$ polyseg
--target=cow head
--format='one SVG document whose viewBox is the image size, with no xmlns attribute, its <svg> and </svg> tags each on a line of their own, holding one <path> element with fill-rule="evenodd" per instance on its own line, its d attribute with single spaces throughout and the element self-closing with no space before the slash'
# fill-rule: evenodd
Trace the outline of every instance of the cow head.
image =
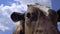
<svg viewBox="0 0 60 34">
<path fill-rule="evenodd" d="M 56 11 L 53 10 L 48 7 L 38 4 L 33 4 L 35 5 L 32 4 L 30 5 L 28 5 L 28 9 L 25 15 L 25 22 L 28 28 L 25 28 L 25 32 L 28 32 L 31 34 L 51 34 L 49 33 L 54 34 L 58 34 L 57 31 L 57 20 L 58 16 L 56 12 Z M 29 33 L 25 33 L 27 34 Z M 27 29 L 28 29 L 28 30 L 27 31 Z M 55 32 L 57 33 L 54 33 Z"/>
<path fill-rule="evenodd" d="M 24 32 L 22 32 L 22 33 L 24 33 L 24 34 L 58 34 L 58 30 L 57 30 L 57 20 L 58 20 L 58 15 L 57 12 L 54 11 L 55 11 L 49 8 L 50 8 L 39 4 L 30 4 L 30 5 L 28 5 L 28 9 L 27 9 L 27 12 L 25 12 L 24 14 L 19 13 L 15 12 L 11 15 L 11 18 L 14 22 L 17 22 L 20 21 L 20 23 L 21 25 L 20 26 L 22 25 L 22 29 L 19 30 L 19 34 L 21 33 L 21 30 L 24 31 Z M 15 30 L 17 30 L 17 28 Z M 18 32 L 16 31 L 16 32 Z M 21 27 L 20 28 L 21 28 Z M 25 33 L 24 33 L 25 32 Z"/>
</svg>

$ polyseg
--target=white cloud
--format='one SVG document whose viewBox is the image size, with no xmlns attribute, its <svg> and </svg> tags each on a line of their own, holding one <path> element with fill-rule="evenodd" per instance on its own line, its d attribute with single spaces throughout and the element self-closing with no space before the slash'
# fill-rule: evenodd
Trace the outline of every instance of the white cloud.
<svg viewBox="0 0 60 34">
<path fill-rule="evenodd" d="M 5 6 L 2 4 L 1 3 L 0 10 L 0 30 L 5 31 L 5 30 L 9 30 L 14 26 L 14 22 L 13 24 L 12 21 L 10 17 L 10 16 L 12 13 L 13 12 L 18 12 L 23 13 L 27 10 L 27 6 L 22 4 L 20 5 L 18 5 L 14 3 L 12 4 L 10 5 L 12 6 Z"/>
<path fill-rule="evenodd" d="M 60 22 L 57 23 L 59 26 Z"/>
<path fill-rule="evenodd" d="M 3 3 L 0 7 L 0 11 L 1 9 L 0 13 L 1 11 L 3 15 L 10 17 L 9 15 L 13 12 L 21 12 L 22 14 L 22 12 L 27 10 L 27 6 L 22 4 L 21 5 L 17 5 L 14 3 L 10 6 L 3 6 Z"/>
<path fill-rule="evenodd" d="M 9 30 L 10 28 L 1 24 L 0 25 L 0 31 L 1 29 L 4 33 L 5 30 Z"/>
</svg>

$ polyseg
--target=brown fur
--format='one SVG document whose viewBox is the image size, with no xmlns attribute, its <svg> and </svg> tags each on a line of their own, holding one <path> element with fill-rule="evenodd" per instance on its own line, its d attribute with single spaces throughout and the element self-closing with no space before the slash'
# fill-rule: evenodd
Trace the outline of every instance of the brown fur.
<svg viewBox="0 0 60 34">
<path fill-rule="evenodd" d="M 20 25 L 17 25 L 13 33 L 14 34 L 20 34 L 22 32 L 20 32 L 22 29 L 23 33 L 24 34 L 60 34 L 57 28 L 57 22 L 58 16 L 56 12 L 54 10 L 50 9 L 48 11 L 49 14 L 48 15 L 47 17 L 46 14 L 47 12 L 44 12 L 44 10 L 41 10 L 39 5 L 39 7 L 35 7 L 40 4 L 30 4 L 32 5 L 28 5 L 28 9 L 27 12 L 25 12 L 24 16 L 23 14 L 24 18 L 19 20 L 22 22 L 23 23 L 24 21 L 24 24 L 21 24 L 20 22 Z M 19 30 L 19 33 L 17 30 L 18 28 L 22 28 L 21 27 L 23 28 Z M 50 7 L 45 7 L 48 8 Z M 41 4 L 41 6 L 42 6 L 42 5 Z M 25 20 L 23 20 L 23 19 L 24 19 Z M 16 21 L 17 21 L 17 20 L 16 19 Z M 24 28 L 23 26 L 24 25 Z M 21 21 L 21 20 L 22 20 L 22 21 Z"/>
<path fill-rule="evenodd" d="M 38 8 L 36 7 L 34 6 L 36 5 L 30 5 L 29 7 L 28 5 L 28 8 L 27 12 L 25 16 L 26 18 L 25 19 L 25 23 L 27 27 L 26 29 L 25 27 L 25 34 L 59 34 L 59 31 L 57 29 L 57 20 L 58 16 L 56 12 L 54 10 L 50 9 L 47 11 L 49 11 L 49 15 L 47 17 L 44 13 L 46 12 L 44 12 Z M 30 14 L 29 16 L 27 15 Z"/>
</svg>

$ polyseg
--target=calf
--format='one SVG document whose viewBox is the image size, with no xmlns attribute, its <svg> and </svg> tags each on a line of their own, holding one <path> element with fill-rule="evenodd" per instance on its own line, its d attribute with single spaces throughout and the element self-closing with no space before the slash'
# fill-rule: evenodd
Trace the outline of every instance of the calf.
<svg viewBox="0 0 60 34">
<path fill-rule="evenodd" d="M 28 5 L 27 13 L 26 11 L 24 14 L 18 13 L 16 12 L 12 13 L 11 17 L 14 22 L 19 22 L 20 25 L 17 25 L 13 33 L 14 34 L 59 34 L 59 32 L 57 28 L 57 21 L 59 16 L 58 16 L 57 12 L 53 10 L 48 7 L 42 5 L 35 3 L 37 4 L 32 4 Z"/>
</svg>

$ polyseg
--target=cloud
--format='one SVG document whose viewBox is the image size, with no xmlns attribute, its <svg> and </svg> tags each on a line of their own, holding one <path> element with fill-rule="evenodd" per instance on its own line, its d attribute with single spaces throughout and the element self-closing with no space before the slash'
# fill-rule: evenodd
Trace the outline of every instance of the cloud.
<svg viewBox="0 0 60 34">
<path fill-rule="evenodd" d="M 60 32 L 60 22 L 56 23 L 58 24 L 58 27 L 57 27 Z"/>
<path fill-rule="evenodd" d="M 1 24 L 0 25 L 0 30 L 4 32 L 5 30 L 9 30 L 10 28 L 5 26 Z"/>
<path fill-rule="evenodd" d="M 0 9 L 0 13 L 2 13 L 2 15 L 9 17 L 10 17 L 11 13 L 14 12 L 18 12 L 23 13 L 27 10 L 27 6 L 22 4 L 21 5 L 17 5 L 14 3 L 10 6 L 3 6 L 3 4 L 1 4 Z"/>
<path fill-rule="evenodd" d="M 12 3 L 11 6 L 4 6 L 4 4 L 1 4 L 0 7 L 0 30 L 5 32 L 5 30 L 11 30 L 9 29 L 13 28 L 14 24 L 15 25 L 11 19 L 10 16 L 12 13 L 13 12 L 18 12 L 23 13 L 27 10 L 27 6 L 22 4 L 18 5 L 16 3 Z"/>
</svg>

